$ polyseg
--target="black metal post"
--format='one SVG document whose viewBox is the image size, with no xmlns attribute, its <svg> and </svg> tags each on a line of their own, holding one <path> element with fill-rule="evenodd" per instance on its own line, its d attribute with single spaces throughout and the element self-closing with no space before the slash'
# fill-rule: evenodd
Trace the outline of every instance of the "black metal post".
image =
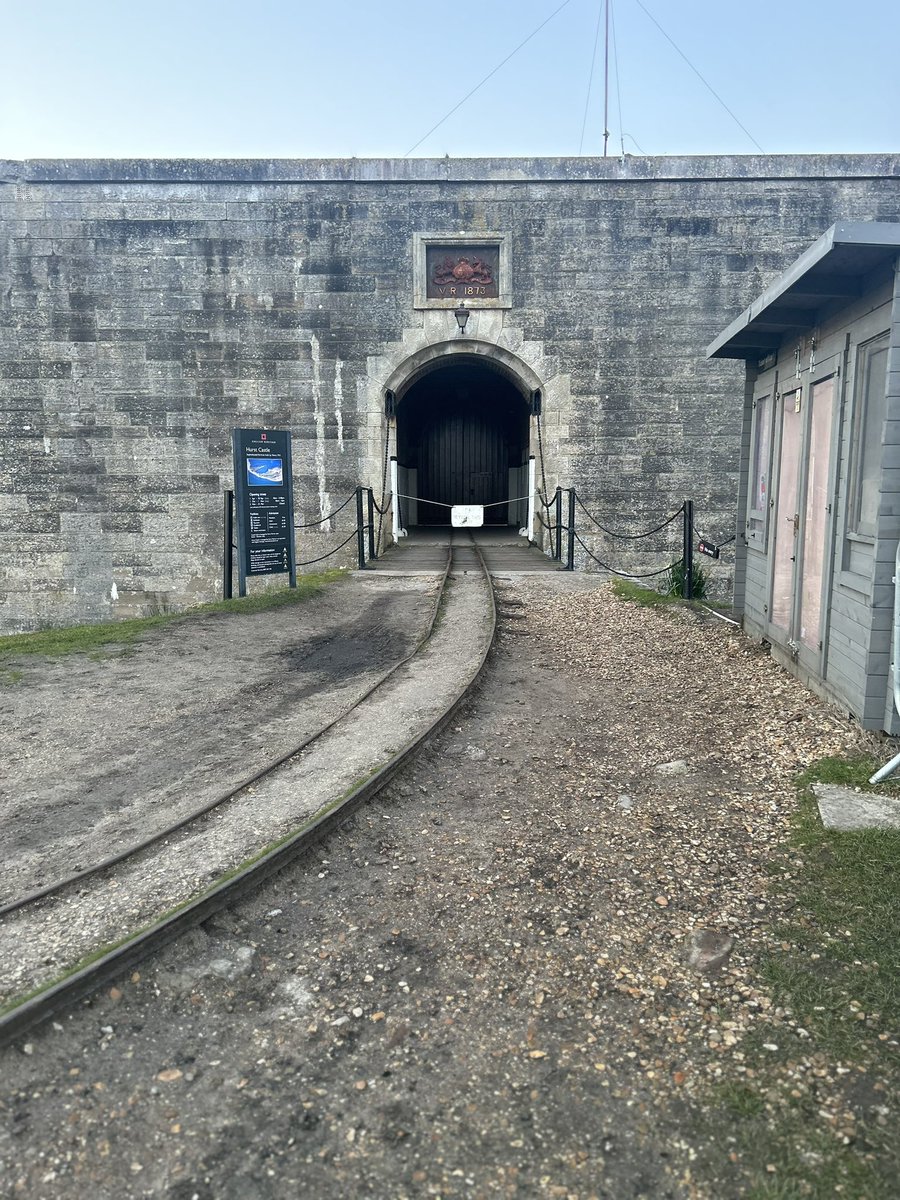
<svg viewBox="0 0 900 1200">
<path fill-rule="evenodd" d="M 554 560 L 561 561 L 562 553 L 562 491 L 561 486 L 557 485 L 555 496 L 555 509 L 556 541 L 554 555 Z"/>
<path fill-rule="evenodd" d="M 370 560 L 377 560 L 378 554 L 375 539 L 375 506 L 373 489 L 370 486 L 367 490 L 368 535 L 369 545 L 369 556 Z"/>
<path fill-rule="evenodd" d="M 692 599 L 693 591 L 693 500 L 685 499 L 683 507 L 683 594 L 685 599 Z"/>
<path fill-rule="evenodd" d="M 362 570 L 366 570 L 365 551 L 365 529 L 363 515 L 363 488 L 359 484 L 356 489 L 357 540 L 358 560 L 358 569 Z"/>
<path fill-rule="evenodd" d="M 224 493 L 223 534 L 223 599 L 228 600 L 233 597 L 233 548 L 234 526 L 234 490 L 226 489 Z"/>
<path fill-rule="evenodd" d="M 575 543 L 575 514 L 576 492 L 574 488 L 568 488 L 568 539 L 566 571 L 574 571 Z"/>
</svg>

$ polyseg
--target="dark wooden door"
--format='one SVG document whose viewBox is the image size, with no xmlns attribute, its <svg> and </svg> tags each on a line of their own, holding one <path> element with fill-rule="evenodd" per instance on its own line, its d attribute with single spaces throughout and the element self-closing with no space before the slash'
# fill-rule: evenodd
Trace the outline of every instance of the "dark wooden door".
<svg viewBox="0 0 900 1200">
<path fill-rule="evenodd" d="M 509 450 L 507 433 L 499 422 L 474 410 L 437 415 L 423 430 L 419 458 L 418 493 L 425 500 L 439 503 L 422 503 L 419 507 L 420 524 L 450 524 L 450 510 L 446 505 L 461 504 L 493 505 L 485 511 L 485 524 L 507 524 Z"/>
</svg>

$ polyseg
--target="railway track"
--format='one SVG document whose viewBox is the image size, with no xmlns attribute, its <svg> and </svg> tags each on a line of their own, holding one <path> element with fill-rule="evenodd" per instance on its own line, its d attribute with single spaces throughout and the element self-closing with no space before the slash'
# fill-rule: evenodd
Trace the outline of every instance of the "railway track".
<svg viewBox="0 0 900 1200">
<path fill-rule="evenodd" d="M 0 1010 L 0 1045 L 13 1040 L 35 1025 L 64 1010 L 253 889 L 336 830 L 353 809 L 376 794 L 456 710 L 482 673 L 496 634 L 497 608 L 493 582 L 478 544 L 469 535 L 466 544 L 452 540 L 426 632 L 416 647 L 382 674 L 354 704 L 303 741 L 210 802 L 129 847 L 0 906 L 0 961 L 8 962 L 16 949 L 29 960 L 18 969 L 29 990 L 19 989 Z M 247 803 L 259 807 L 259 791 L 274 787 L 277 794 L 311 788 L 311 773 L 337 756 L 352 771 L 360 771 L 347 749 L 359 725 L 361 740 L 386 706 L 394 713 L 425 708 L 423 719 L 398 723 L 407 735 L 397 747 L 368 743 L 367 769 L 340 791 L 340 772 L 336 776 L 335 794 L 315 796 L 310 816 L 278 831 L 277 841 L 249 848 L 255 857 L 248 859 L 246 844 L 237 865 L 212 867 L 215 881 L 199 889 L 192 887 L 173 904 L 148 916 L 139 903 L 129 907 L 128 934 L 90 916 L 103 914 L 115 893 L 127 900 L 132 886 L 150 879 L 149 903 L 161 893 L 154 883 L 204 831 L 215 845 L 223 816 Z M 469 669 L 450 695 L 437 684 L 442 665 L 459 658 L 466 641 Z M 77 926 L 83 935 L 77 962 L 57 957 L 60 931 Z M 421 702 L 423 680 L 428 690 L 430 706 Z M 473 639 L 472 614 L 482 629 Z M 453 581 L 454 565 L 467 582 Z M 477 583 L 468 578 L 468 565 L 476 569 Z M 481 588 L 481 601 L 474 600 L 473 588 Z"/>
</svg>

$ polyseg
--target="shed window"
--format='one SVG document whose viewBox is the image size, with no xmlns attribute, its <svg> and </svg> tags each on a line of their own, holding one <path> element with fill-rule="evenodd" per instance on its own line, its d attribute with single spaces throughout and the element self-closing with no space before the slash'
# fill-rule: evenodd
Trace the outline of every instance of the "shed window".
<svg viewBox="0 0 900 1200">
<path fill-rule="evenodd" d="M 868 539 L 875 537 L 881 482 L 882 440 L 885 417 L 885 402 L 888 335 L 884 334 L 860 346 L 857 357 L 853 474 L 849 531 Z"/>
<path fill-rule="evenodd" d="M 772 395 L 770 393 L 756 398 L 754 402 L 754 423 L 752 443 L 751 476 L 749 483 L 749 509 L 747 527 L 748 541 L 763 547 L 765 543 L 770 486 L 772 407 Z"/>
</svg>

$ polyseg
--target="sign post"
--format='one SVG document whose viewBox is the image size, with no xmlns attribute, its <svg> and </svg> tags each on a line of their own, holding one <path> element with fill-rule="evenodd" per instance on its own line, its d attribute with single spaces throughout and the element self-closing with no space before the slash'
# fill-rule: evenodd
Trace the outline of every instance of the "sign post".
<svg viewBox="0 0 900 1200">
<path fill-rule="evenodd" d="M 238 541 L 239 595 L 245 597 L 247 577 L 288 573 L 290 587 L 296 587 L 296 579 L 291 450 L 290 433 L 286 431 L 235 429 L 232 435 Z"/>
</svg>

